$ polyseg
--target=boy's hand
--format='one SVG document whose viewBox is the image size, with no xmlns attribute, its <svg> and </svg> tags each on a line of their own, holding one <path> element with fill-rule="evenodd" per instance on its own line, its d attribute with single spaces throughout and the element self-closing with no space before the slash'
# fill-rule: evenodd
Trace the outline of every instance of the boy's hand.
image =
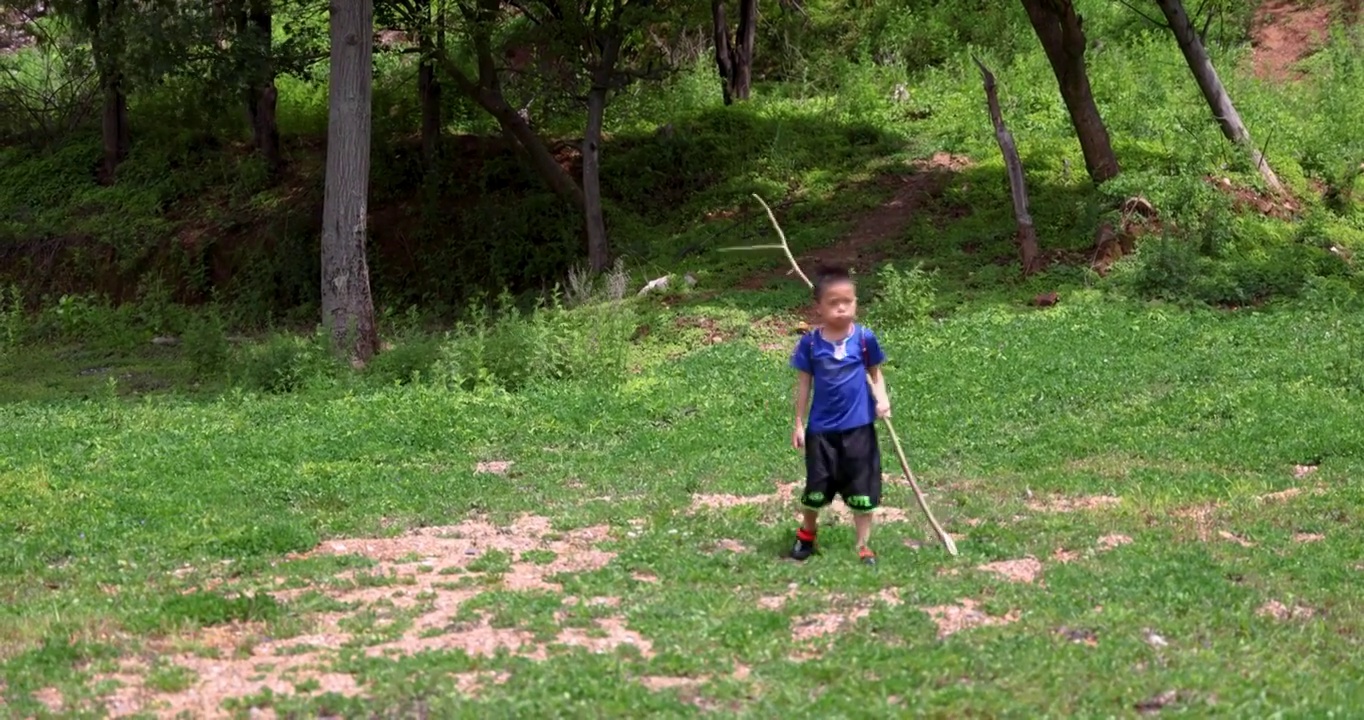
<svg viewBox="0 0 1364 720">
<path fill-rule="evenodd" d="M 804 447 L 805 443 L 805 429 L 802 422 L 797 421 L 794 427 L 792 435 L 792 446 L 796 449 L 800 449 Z"/>
<path fill-rule="evenodd" d="M 891 407 L 888 401 L 877 405 L 877 414 L 878 418 L 882 419 L 891 418 Z"/>
</svg>

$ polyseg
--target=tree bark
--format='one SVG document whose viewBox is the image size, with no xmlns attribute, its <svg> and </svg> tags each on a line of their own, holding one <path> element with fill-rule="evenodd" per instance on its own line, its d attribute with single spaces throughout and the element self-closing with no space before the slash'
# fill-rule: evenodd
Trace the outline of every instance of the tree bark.
<svg viewBox="0 0 1364 720">
<path fill-rule="evenodd" d="M 730 105 L 736 100 L 748 100 L 751 94 L 752 64 L 756 40 L 757 0 L 740 0 L 738 28 L 733 41 L 731 39 L 723 0 L 712 0 L 712 16 L 717 68 L 720 77 L 725 105 Z"/>
<path fill-rule="evenodd" d="M 271 175 L 277 175 L 282 167 L 282 161 L 277 120 L 277 93 L 273 60 L 273 12 L 271 0 L 248 0 L 242 30 L 249 38 L 249 43 L 254 50 L 246 95 L 248 121 L 251 126 L 254 145 L 265 161 Z"/>
<path fill-rule="evenodd" d="M 1030 275 L 1041 268 L 1039 244 L 1030 211 L 1025 178 L 1014 140 L 1003 120 L 994 75 L 976 58 L 976 63 L 982 74 L 989 112 L 999 146 L 1004 157 L 1017 224 L 1016 241 L 1019 249 L 1021 266 L 1024 276 Z"/>
<path fill-rule="evenodd" d="M 608 268 L 610 260 L 609 241 L 606 232 L 600 187 L 600 159 L 599 154 L 607 97 L 607 85 L 594 83 L 587 96 L 587 120 L 582 149 L 583 167 L 584 214 L 588 239 L 588 251 L 589 267 L 592 272 L 602 272 Z"/>
<path fill-rule="evenodd" d="M 367 214 L 371 135 L 373 6 L 371 0 L 332 0 L 330 7 L 330 32 L 329 119 L 321 252 L 322 266 L 321 289 L 323 323 L 328 326 L 334 350 L 347 356 L 355 366 L 361 366 L 376 354 L 377 337 L 366 252 Z"/>
<path fill-rule="evenodd" d="M 1191 21 L 1180 0 L 1156 0 L 1214 117 L 1226 138 L 1249 152 L 1251 159 L 1267 185 L 1274 192 L 1282 192 L 1283 187 L 1260 150 L 1254 147 L 1249 134 L 1210 59 L 1197 31 Z"/>
<path fill-rule="evenodd" d="M 1093 97 L 1084 56 L 1087 43 L 1084 35 L 1082 18 L 1077 14 L 1071 0 L 1022 0 L 1032 25 L 1043 47 L 1055 75 L 1083 153 L 1088 173 L 1096 185 L 1120 174 L 1120 167 L 1111 145 L 1110 138 Z"/>
<path fill-rule="evenodd" d="M 440 137 L 442 129 L 442 115 L 441 111 L 442 89 L 436 71 L 436 63 L 433 52 L 436 46 L 444 46 L 443 26 L 436 28 L 443 21 L 438 17 L 432 17 L 434 3 L 429 0 L 425 9 L 425 25 L 419 29 L 418 40 L 422 58 L 418 71 L 418 90 L 422 121 L 421 127 L 422 149 L 426 172 L 430 173 L 435 170 L 438 159 Z"/>
<path fill-rule="evenodd" d="M 107 184 L 114 182 L 117 168 L 130 150 L 130 133 L 128 124 L 126 91 L 122 69 L 122 36 L 119 26 L 119 0 L 85 0 L 83 21 L 91 38 L 91 50 L 96 65 L 102 96 L 101 130 L 103 153 L 100 181 Z"/>
</svg>

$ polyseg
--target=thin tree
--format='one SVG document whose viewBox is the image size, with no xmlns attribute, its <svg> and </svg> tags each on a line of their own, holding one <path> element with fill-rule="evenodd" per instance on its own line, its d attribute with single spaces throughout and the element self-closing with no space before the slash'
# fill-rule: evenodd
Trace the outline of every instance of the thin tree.
<svg viewBox="0 0 1364 720">
<path fill-rule="evenodd" d="M 730 105 L 735 100 L 749 100 L 752 81 L 752 65 L 756 38 L 757 16 L 757 0 L 739 0 L 739 14 L 737 32 L 731 37 L 725 10 L 725 0 L 712 0 L 712 16 L 716 61 L 725 104 Z"/>
<path fill-rule="evenodd" d="M 273 9 L 271 0 L 241 0 L 234 11 L 236 31 L 247 51 L 245 86 L 244 93 L 247 119 L 252 131 L 253 144 L 264 160 L 271 175 L 277 174 L 282 166 L 280 139 L 276 118 L 277 106 L 273 44 Z"/>
<path fill-rule="evenodd" d="M 1248 152 L 1253 163 L 1270 189 L 1275 192 L 1282 192 L 1282 185 L 1261 151 L 1252 144 L 1250 135 L 1214 67 L 1201 38 L 1180 0 L 1155 0 L 1165 17 L 1168 29 L 1172 32 L 1201 91 L 1225 137 Z"/>
<path fill-rule="evenodd" d="M 366 253 L 367 201 L 370 165 L 373 31 L 373 0 L 330 0 L 330 33 L 329 118 L 321 254 L 322 321 L 329 329 L 334 350 L 347 356 L 356 367 L 365 364 L 377 351 L 377 338 Z"/>
<path fill-rule="evenodd" d="M 1120 174 L 1120 166 L 1111 145 L 1110 138 L 1094 99 L 1087 72 L 1085 54 L 1087 42 L 1083 30 L 1083 20 L 1076 11 L 1072 0 L 1021 0 L 1053 70 L 1081 147 L 1088 173 L 1096 185 Z"/>
<path fill-rule="evenodd" d="M 102 97 L 102 111 L 101 118 L 103 157 L 100 178 L 102 183 L 112 183 L 118 166 L 130 151 L 130 136 L 127 108 L 126 74 L 124 68 L 125 39 L 123 16 L 126 12 L 119 0 L 84 0 L 81 7 L 82 28 L 89 34 L 92 55 L 97 71 Z"/>
</svg>

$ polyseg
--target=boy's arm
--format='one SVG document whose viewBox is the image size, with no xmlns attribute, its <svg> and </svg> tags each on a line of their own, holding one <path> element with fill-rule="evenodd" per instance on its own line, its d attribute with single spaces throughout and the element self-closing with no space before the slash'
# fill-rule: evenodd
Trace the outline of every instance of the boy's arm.
<svg viewBox="0 0 1364 720">
<path fill-rule="evenodd" d="M 871 368 L 868 373 L 872 382 L 872 389 L 876 402 L 878 413 L 881 417 L 889 416 L 890 410 L 890 404 L 885 380 L 881 365 L 876 365 Z"/>
<path fill-rule="evenodd" d="M 812 382 L 812 376 L 804 371 L 797 371 L 797 383 L 795 391 L 794 416 L 794 425 L 798 428 L 803 428 L 807 411 L 809 407 L 809 401 Z"/>
<path fill-rule="evenodd" d="M 890 403 L 885 379 L 882 370 L 886 357 L 876 334 L 868 330 L 866 333 L 868 373 L 877 407 L 877 414 L 882 417 L 888 417 L 890 413 Z"/>
</svg>

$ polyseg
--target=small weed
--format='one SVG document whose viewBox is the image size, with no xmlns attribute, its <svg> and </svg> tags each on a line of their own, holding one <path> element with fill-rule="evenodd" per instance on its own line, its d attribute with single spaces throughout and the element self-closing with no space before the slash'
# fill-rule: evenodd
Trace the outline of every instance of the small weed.
<svg viewBox="0 0 1364 720">
<path fill-rule="evenodd" d="M 467 571 L 477 573 L 498 574 L 507 572 L 511 567 L 512 558 L 508 553 L 498 550 L 487 550 L 467 565 Z"/>
<path fill-rule="evenodd" d="M 198 678 L 197 674 L 191 669 L 169 663 L 159 663 L 150 669 L 146 678 L 146 686 L 158 692 L 170 694 L 182 692 L 189 689 L 195 683 Z"/>
</svg>

